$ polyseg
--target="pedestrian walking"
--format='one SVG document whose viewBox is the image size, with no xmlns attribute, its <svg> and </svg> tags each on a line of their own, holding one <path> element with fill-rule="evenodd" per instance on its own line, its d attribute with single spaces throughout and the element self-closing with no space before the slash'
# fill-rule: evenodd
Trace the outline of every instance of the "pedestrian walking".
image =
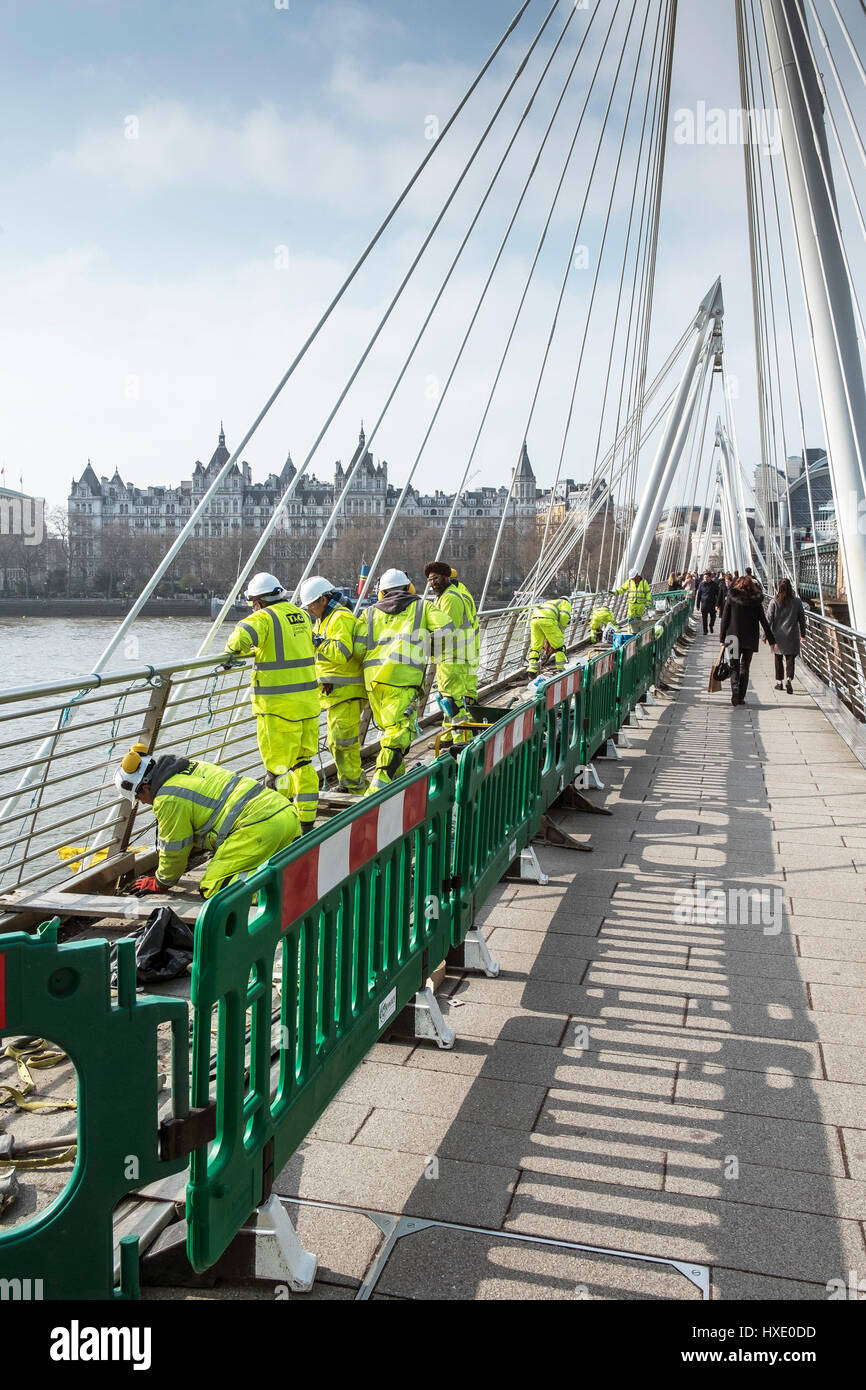
<svg viewBox="0 0 866 1390">
<path fill-rule="evenodd" d="M 700 610 L 704 634 L 714 631 L 717 613 L 718 595 L 718 586 L 707 569 L 695 592 L 695 608 Z"/>
<path fill-rule="evenodd" d="M 763 630 L 770 643 L 774 641 L 773 632 L 763 612 L 763 595 L 753 580 L 743 576 L 735 580 L 726 600 L 722 615 L 720 637 L 728 652 L 728 658 L 731 669 L 731 703 L 736 706 L 744 703 L 749 680 L 749 673 L 752 658 L 759 647 L 759 628 Z"/>
<path fill-rule="evenodd" d="M 786 577 L 780 580 L 776 594 L 769 604 L 767 618 L 774 635 L 775 689 L 782 690 L 783 674 L 786 678 L 784 689 L 789 694 L 793 693 L 792 681 L 794 674 L 796 657 L 800 654 L 800 644 L 806 633 L 806 623 L 804 606 L 800 598 L 794 594 L 790 580 Z"/>
</svg>

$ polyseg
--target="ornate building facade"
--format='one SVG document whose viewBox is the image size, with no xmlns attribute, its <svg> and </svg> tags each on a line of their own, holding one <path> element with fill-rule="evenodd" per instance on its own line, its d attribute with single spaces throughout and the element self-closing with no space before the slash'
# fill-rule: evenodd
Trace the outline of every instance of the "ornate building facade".
<svg viewBox="0 0 866 1390">
<path fill-rule="evenodd" d="M 100 564 L 101 538 L 107 529 L 129 535 L 172 538 L 183 526 L 230 456 L 221 426 L 217 447 L 207 465 L 196 460 L 191 477 L 175 486 L 154 485 L 142 489 L 124 481 L 116 468 L 112 477 L 98 477 L 89 461 L 79 480 L 73 479 L 68 500 L 70 535 L 91 575 Z M 365 525 L 381 529 L 400 496 L 401 489 L 389 482 L 387 461 L 373 462 L 362 425 L 356 450 L 346 467 L 337 460 L 332 483 L 322 481 L 312 474 L 303 474 L 279 521 L 279 530 L 289 535 L 319 537 L 352 469 L 358 464 L 332 532 L 337 542 L 348 528 Z M 227 538 L 245 531 L 261 532 L 297 472 L 289 454 L 279 473 L 272 473 L 262 482 L 253 482 L 249 463 L 234 464 L 194 528 L 198 538 Z M 458 499 L 452 530 L 456 539 L 473 523 L 499 520 L 507 494 L 505 485 L 466 491 Z M 527 526 L 535 524 L 539 504 L 543 499 L 524 443 L 509 513 Z M 400 514 L 442 528 L 451 511 L 455 496 L 438 490 L 428 495 L 410 486 Z"/>
</svg>

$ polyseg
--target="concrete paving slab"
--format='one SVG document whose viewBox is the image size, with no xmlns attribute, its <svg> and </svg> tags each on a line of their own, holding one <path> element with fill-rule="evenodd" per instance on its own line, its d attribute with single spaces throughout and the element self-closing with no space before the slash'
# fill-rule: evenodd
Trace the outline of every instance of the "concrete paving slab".
<svg viewBox="0 0 866 1390">
<path fill-rule="evenodd" d="M 633 1100 L 629 1103 L 609 1095 L 594 1097 L 587 1092 L 576 1098 L 571 1092 L 552 1089 L 539 1115 L 535 1129 L 537 1133 L 561 1135 L 578 1132 L 581 1137 L 661 1146 L 667 1154 L 667 1167 L 685 1168 L 703 1174 L 708 1168 L 717 1169 L 719 1161 L 733 1154 L 743 1163 L 846 1177 L 861 1176 L 843 1155 L 837 1128 L 814 1122 L 803 1122 L 699 1106 L 678 1107 L 668 1102 Z"/>
<path fill-rule="evenodd" d="M 456 1299 L 483 1301 L 504 1299 L 526 1301 L 687 1300 L 698 1301 L 700 1289 L 668 1266 L 638 1262 L 509 1240 L 499 1236 L 433 1226 L 400 1241 L 390 1257 L 377 1286 L 385 1291 L 404 1290 L 413 1299 L 435 1300 Z"/>
<path fill-rule="evenodd" d="M 754 1272 L 824 1283 L 862 1262 L 864 1249 L 859 1223 L 848 1220 L 827 1221 L 827 1217 L 702 1197 L 698 1198 L 645 1191 L 637 1193 L 565 1178 L 551 1178 L 523 1173 L 506 1222 L 507 1229 L 637 1251 L 660 1252 L 671 1258 L 739 1266 Z"/>
</svg>

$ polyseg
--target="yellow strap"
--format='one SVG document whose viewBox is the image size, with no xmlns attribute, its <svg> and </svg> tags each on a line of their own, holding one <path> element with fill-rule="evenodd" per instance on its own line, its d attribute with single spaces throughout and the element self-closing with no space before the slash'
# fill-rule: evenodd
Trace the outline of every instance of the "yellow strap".
<svg viewBox="0 0 866 1390">
<path fill-rule="evenodd" d="M 20 1090 L 8 1085 L 0 1085 L 0 1093 L 7 1092 L 9 1099 L 19 1109 L 29 1112 L 44 1112 L 77 1108 L 77 1099 L 68 1100 L 63 1098 L 53 1101 L 27 1101 L 26 1097 L 37 1088 L 30 1069 L 38 1070 L 50 1068 L 68 1059 L 61 1049 L 51 1049 L 41 1038 L 19 1049 L 11 1044 L 5 1048 L 4 1055 L 15 1061 L 20 1085 Z M 0 1099 L 0 1105 L 9 1103 L 8 1100 Z"/>
<path fill-rule="evenodd" d="M 31 1074 L 31 1068 L 37 1070 L 45 1069 L 58 1065 L 68 1058 L 62 1050 L 49 1048 L 41 1038 L 21 1048 L 17 1048 L 10 1044 L 5 1049 L 4 1055 L 15 1061 L 21 1086 L 25 1095 L 35 1089 L 36 1084 Z"/>
<path fill-rule="evenodd" d="M 77 1155 L 77 1142 L 74 1142 L 67 1147 L 55 1154 L 44 1155 L 40 1157 L 24 1158 L 8 1157 L 3 1159 L 3 1164 L 22 1170 L 39 1170 L 74 1163 Z M 0 1165 L 1 1174 L 3 1165 Z"/>
<path fill-rule="evenodd" d="M 27 1092 L 18 1090 L 8 1085 L 0 1085 L 0 1093 L 7 1092 L 9 1097 L 18 1109 L 27 1112 L 47 1112 L 59 1110 L 77 1109 L 77 1100 L 59 1099 L 55 1101 L 27 1101 L 25 1097 Z M 8 1103 L 6 1100 L 0 1099 L 0 1105 Z"/>
</svg>

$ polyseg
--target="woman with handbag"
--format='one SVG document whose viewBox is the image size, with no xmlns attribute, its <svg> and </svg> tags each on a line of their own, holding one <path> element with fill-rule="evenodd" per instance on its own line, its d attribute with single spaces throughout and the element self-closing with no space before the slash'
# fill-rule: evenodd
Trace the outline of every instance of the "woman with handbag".
<svg viewBox="0 0 866 1390">
<path fill-rule="evenodd" d="M 735 579 L 727 597 L 722 615 L 720 637 L 730 654 L 731 678 L 731 705 L 742 705 L 745 701 L 752 657 L 759 647 L 759 631 L 761 627 L 770 643 L 774 643 L 774 634 L 763 612 L 763 594 L 757 584 L 747 575 Z"/>
<path fill-rule="evenodd" d="M 782 690 L 783 673 L 786 677 L 785 689 L 789 695 L 793 693 L 792 681 L 794 673 L 796 657 L 800 654 L 800 641 L 806 634 L 806 625 L 804 605 L 799 597 L 794 594 L 790 580 L 786 577 L 781 579 L 775 596 L 769 604 L 767 618 L 774 635 L 775 689 Z"/>
</svg>

